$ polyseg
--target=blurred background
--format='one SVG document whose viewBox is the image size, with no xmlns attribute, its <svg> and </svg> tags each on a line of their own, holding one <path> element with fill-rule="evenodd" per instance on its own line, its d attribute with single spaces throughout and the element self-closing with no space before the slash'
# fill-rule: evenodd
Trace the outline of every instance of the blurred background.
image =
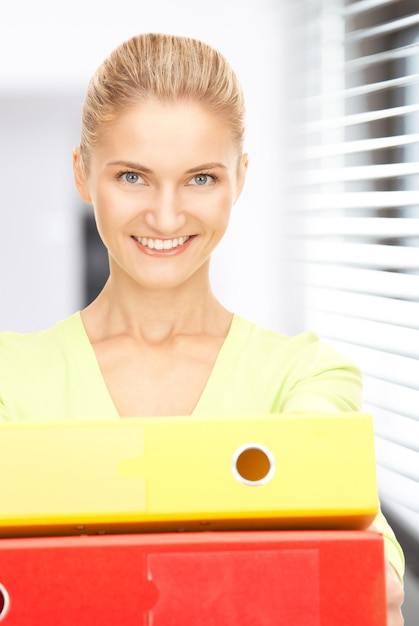
<svg viewBox="0 0 419 626">
<path fill-rule="evenodd" d="M 97 236 L 90 208 L 78 198 L 72 181 L 71 152 L 79 142 L 80 112 L 88 79 L 106 55 L 121 41 L 141 31 L 168 32 L 200 38 L 220 49 L 235 67 L 247 95 L 249 171 L 245 191 L 234 210 L 230 230 L 213 259 L 212 270 L 215 291 L 226 306 L 262 325 L 293 335 L 309 327 L 356 362 L 364 372 L 366 409 L 374 414 L 380 493 L 384 510 L 400 538 L 408 560 L 406 626 L 417 624 L 419 560 L 419 8 L 416 0 L 216 0 L 204 6 L 190 0 L 118 0 L 75 0 L 66 5 L 49 0 L 23 0 L 0 6 L 0 279 L 1 289 L 0 330 L 30 331 L 45 328 L 88 303 L 97 293 L 107 276 L 106 256 Z"/>
</svg>

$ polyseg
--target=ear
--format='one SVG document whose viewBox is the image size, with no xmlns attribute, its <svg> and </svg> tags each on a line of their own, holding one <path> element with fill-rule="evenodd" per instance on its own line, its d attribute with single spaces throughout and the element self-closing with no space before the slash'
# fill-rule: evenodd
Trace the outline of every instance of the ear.
<svg viewBox="0 0 419 626">
<path fill-rule="evenodd" d="M 241 156 L 239 161 L 238 168 L 237 181 L 238 179 L 237 187 L 237 191 L 235 201 L 236 202 L 240 196 L 245 182 L 248 165 L 248 154 L 246 153 Z"/>
<path fill-rule="evenodd" d="M 81 198 L 87 203 L 91 204 L 91 198 L 88 190 L 87 179 L 80 149 L 80 147 L 76 147 L 73 151 L 73 168 L 75 184 Z"/>
</svg>

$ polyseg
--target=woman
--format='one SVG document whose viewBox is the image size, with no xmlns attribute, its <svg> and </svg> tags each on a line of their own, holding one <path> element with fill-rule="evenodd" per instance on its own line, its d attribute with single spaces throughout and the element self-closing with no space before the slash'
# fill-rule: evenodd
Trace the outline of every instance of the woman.
<svg viewBox="0 0 419 626">
<path fill-rule="evenodd" d="M 114 419 L 128 416 L 191 415 L 265 412 L 358 410 L 362 402 L 359 370 L 308 332 L 293 338 L 263 330 L 226 310 L 213 294 L 209 279 L 210 256 L 227 228 L 230 212 L 243 187 L 248 161 L 243 151 L 245 102 L 234 72 L 220 54 L 199 41 L 171 36 L 142 35 L 125 42 L 108 57 L 91 80 L 84 105 L 81 144 L 74 152 L 75 183 L 82 198 L 94 207 L 98 230 L 109 254 L 110 276 L 100 295 L 85 309 L 44 332 L 25 335 L 2 333 L 0 340 L 0 416 L 4 419 Z M 403 597 L 400 582 L 403 572 L 403 556 L 391 530 L 381 515 L 376 520 L 376 528 L 385 534 L 388 568 L 389 625 L 403 624 L 399 608 Z"/>
</svg>

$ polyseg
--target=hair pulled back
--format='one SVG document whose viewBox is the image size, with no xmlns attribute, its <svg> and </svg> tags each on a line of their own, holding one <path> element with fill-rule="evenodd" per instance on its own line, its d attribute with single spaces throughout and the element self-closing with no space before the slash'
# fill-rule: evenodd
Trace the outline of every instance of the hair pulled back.
<svg viewBox="0 0 419 626">
<path fill-rule="evenodd" d="M 123 110 L 137 103 L 151 99 L 172 103 L 181 100 L 187 100 L 199 103 L 222 117 L 230 128 L 240 151 L 243 149 L 245 106 L 243 93 L 237 77 L 228 62 L 217 50 L 198 40 L 185 37 L 150 33 L 135 36 L 118 46 L 100 66 L 90 80 L 83 108 L 81 138 L 81 151 L 84 164 L 87 165 L 91 148 L 97 143 L 104 128 Z"/>
</svg>

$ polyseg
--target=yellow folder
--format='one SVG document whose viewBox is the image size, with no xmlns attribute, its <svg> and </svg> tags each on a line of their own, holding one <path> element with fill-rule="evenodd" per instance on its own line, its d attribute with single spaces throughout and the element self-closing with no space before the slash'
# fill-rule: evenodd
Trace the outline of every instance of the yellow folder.
<svg viewBox="0 0 419 626">
<path fill-rule="evenodd" d="M 194 530 L 304 528 L 365 528 L 373 521 L 378 509 L 372 416 L 360 413 L 333 414 L 285 414 L 279 415 L 137 418 L 103 422 L 72 422 L 0 423 L 0 536 L 74 534 L 114 532 L 145 532 Z"/>
</svg>

